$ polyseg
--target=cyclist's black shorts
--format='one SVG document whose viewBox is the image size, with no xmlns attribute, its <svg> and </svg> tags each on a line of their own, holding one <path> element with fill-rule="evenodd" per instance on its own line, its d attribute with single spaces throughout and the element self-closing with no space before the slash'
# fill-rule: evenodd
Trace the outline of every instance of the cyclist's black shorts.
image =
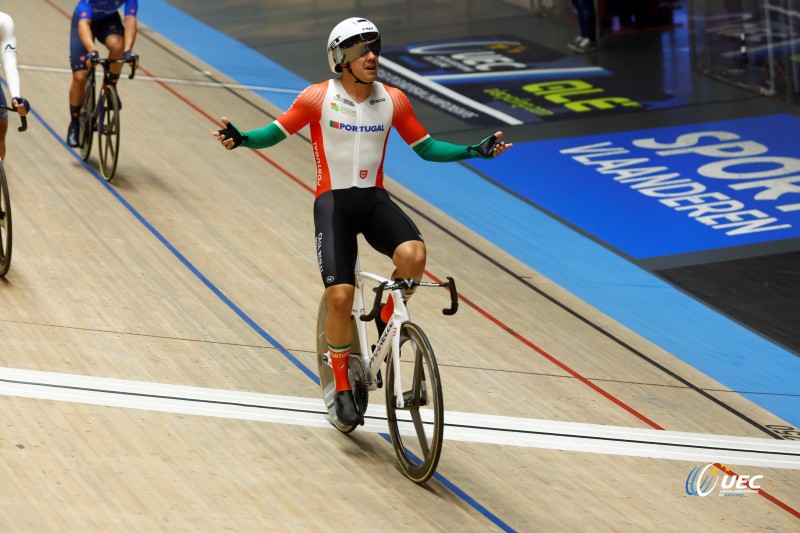
<svg viewBox="0 0 800 533">
<path fill-rule="evenodd" d="M 323 282 L 326 287 L 338 284 L 355 284 L 355 266 L 357 255 L 357 236 L 360 232 L 372 247 L 381 253 L 391 258 L 397 246 L 405 242 L 415 240 L 423 241 L 418 229 L 411 219 L 391 199 L 384 189 L 375 187 L 365 188 L 354 187 L 349 189 L 330 190 L 319 196 L 314 202 L 314 212 L 317 258 Z"/>
</svg>

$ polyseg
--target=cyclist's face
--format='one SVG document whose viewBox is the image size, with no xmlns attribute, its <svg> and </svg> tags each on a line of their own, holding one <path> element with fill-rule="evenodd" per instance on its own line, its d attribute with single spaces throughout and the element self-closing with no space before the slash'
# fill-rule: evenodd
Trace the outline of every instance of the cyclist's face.
<svg viewBox="0 0 800 533">
<path fill-rule="evenodd" d="M 350 67 L 353 73 L 356 77 L 364 82 L 369 83 L 376 81 L 378 76 L 378 55 L 371 49 L 365 52 L 362 56 L 350 62 Z"/>
</svg>

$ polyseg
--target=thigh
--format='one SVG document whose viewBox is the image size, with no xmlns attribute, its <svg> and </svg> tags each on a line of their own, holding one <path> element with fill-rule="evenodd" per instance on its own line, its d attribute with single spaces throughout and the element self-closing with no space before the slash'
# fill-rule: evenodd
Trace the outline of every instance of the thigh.
<svg viewBox="0 0 800 533">
<path fill-rule="evenodd" d="M 124 35 L 124 26 L 122 23 L 119 13 L 114 13 L 108 17 L 96 21 L 92 21 L 92 32 L 96 39 L 106 45 L 109 36 L 120 36 Z"/>
<path fill-rule="evenodd" d="M 85 63 L 85 56 L 88 51 L 79 37 L 78 28 L 78 17 L 76 13 L 72 18 L 70 34 L 70 60 L 71 70 L 74 72 L 88 69 Z"/>
<path fill-rule="evenodd" d="M 328 191 L 317 198 L 314 203 L 315 243 L 318 265 L 325 288 L 338 284 L 355 284 L 355 266 L 357 254 L 357 231 L 349 221 L 346 215 L 346 197 L 335 193 L 340 191 Z"/>
<path fill-rule="evenodd" d="M 7 101 L 4 93 L 1 88 L 0 91 L 0 105 L 3 106 L 8 106 Z M 8 118 L 8 111 L 4 109 L 0 109 L 0 120 L 7 120 Z"/>
<path fill-rule="evenodd" d="M 395 249 L 402 243 L 415 240 L 423 241 L 420 231 L 412 220 L 406 214 L 389 196 L 385 190 L 375 188 L 376 203 L 371 211 L 362 231 L 368 243 L 381 253 L 392 259 Z"/>
</svg>

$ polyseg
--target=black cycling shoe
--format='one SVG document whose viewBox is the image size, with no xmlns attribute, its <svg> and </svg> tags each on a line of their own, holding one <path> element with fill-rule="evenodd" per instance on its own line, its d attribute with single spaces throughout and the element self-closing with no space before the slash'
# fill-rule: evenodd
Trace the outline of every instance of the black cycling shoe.
<svg viewBox="0 0 800 533">
<path fill-rule="evenodd" d="M 69 127 L 67 135 L 67 144 L 71 147 L 78 147 L 79 143 L 78 139 L 79 123 L 76 121 L 71 121 Z"/>
<path fill-rule="evenodd" d="M 358 425 L 363 425 L 364 421 L 355 403 L 354 396 L 352 390 L 346 390 L 337 392 L 334 399 L 335 412 L 337 417 L 342 424 L 353 426 Z"/>
</svg>

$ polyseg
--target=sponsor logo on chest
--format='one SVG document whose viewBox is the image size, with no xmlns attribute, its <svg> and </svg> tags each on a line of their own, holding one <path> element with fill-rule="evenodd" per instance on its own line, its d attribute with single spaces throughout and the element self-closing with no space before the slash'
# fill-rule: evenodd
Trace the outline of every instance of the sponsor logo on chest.
<svg viewBox="0 0 800 533">
<path fill-rule="evenodd" d="M 329 127 L 336 129 L 356 133 L 371 133 L 384 132 L 386 127 L 382 124 L 366 125 L 353 125 L 332 120 L 329 123 Z"/>
</svg>

